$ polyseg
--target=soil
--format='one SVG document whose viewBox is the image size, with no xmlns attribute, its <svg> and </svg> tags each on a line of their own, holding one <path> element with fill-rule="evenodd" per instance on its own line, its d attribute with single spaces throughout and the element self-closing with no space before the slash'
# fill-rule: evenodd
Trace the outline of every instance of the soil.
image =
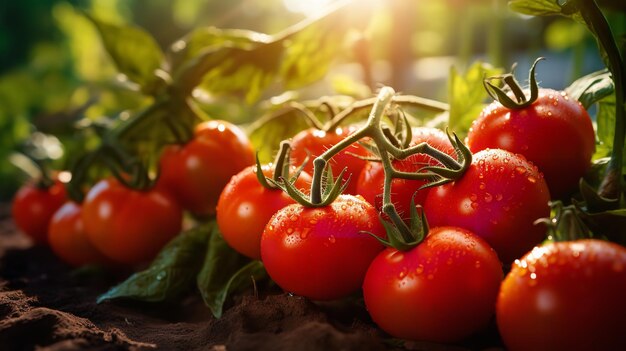
<svg viewBox="0 0 626 351">
<path fill-rule="evenodd" d="M 458 345 L 444 345 L 416 342 L 395 342 L 373 325 L 359 299 L 320 304 L 267 287 L 235 296 L 220 319 L 215 319 L 204 305 L 198 293 L 191 292 L 177 302 L 153 304 L 126 301 L 95 304 L 96 297 L 126 276 L 97 270 L 73 269 L 60 262 L 46 247 L 35 246 L 23 235 L 16 230 L 9 217 L 7 206 L 0 206 L 0 350 L 194 350 L 222 351 L 229 350 L 373 350 L 501 350 L 493 327 L 485 333 Z"/>
</svg>

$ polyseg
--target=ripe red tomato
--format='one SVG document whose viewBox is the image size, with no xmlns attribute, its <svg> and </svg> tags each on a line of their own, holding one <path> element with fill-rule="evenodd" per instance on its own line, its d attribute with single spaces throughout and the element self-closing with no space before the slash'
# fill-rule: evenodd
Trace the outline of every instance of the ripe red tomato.
<svg viewBox="0 0 626 351">
<path fill-rule="evenodd" d="M 515 263 L 502 284 L 496 306 L 497 325 L 508 350 L 626 350 L 626 340 L 624 333 L 626 326 L 626 248 L 613 243 L 591 239 L 568 242 L 551 243 L 534 249 Z"/>
<path fill-rule="evenodd" d="M 561 198 L 577 190 L 579 180 L 589 168 L 591 159 L 595 149 L 595 135 L 590 117 L 580 102 L 569 98 L 566 93 L 547 89 L 540 89 L 538 99 L 529 106 L 521 109 L 510 109 L 495 101 L 485 108 L 480 115 L 473 123 L 468 135 L 467 144 L 473 153 L 488 148 L 498 148 L 521 154 L 538 167 L 543 173 L 553 198 Z"/>
<path fill-rule="evenodd" d="M 96 248 L 113 261 L 124 264 L 135 264 L 151 260 L 167 242 L 180 232 L 182 220 L 182 209 L 169 193 L 154 189 L 145 191 L 134 190 L 124 186 L 114 179 L 107 179 L 99 182 L 90 189 L 85 198 L 83 205 L 83 220 L 85 233 Z"/>
<path fill-rule="evenodd" d="M 275 212 L 288 205 L 296 202 L 280 189 L 268 189 L 262 186 L 257 179 L 256 166 L 249 166 L 234 176 L 221 193 L 217 207 L 217 223 L 224 239 L 232 248 L 244 255 L 254 259 L 261 259 L 260 244 L 261 236 L 267 223 Z M 296 187 L 306 191 L 310 187 L 311 177 L 303 171 L 295 183 Z M 262 165 L 262 172 L 267 177 L 273 177 L 272 165 Z"/>
<path fill-rule="evenodd" d="M 12 216 L 17 228 L 29 236 L 36 242 L 42 244 L 47 244 L 48 230 L 49 223 L 51 218 L 58 208 L 64 204 L 67 198 L 65 187 L 63 183 L 57 180 L 53 185 L 47 188 L 38 187 L 35 183 L 29 183 L 22 186 L 16 194 L 12 202 Z"/>
<path fill-rule="evenodd" d="M 161 172 L 159 182 L 164 188 L 169 189 L 183 207 L 198 216 L 205 216 L 214 215 L 219 195 L 230 179 L 234 175 L 246 167 L 255 164 L 255 157 L 252 145 L 243 131 L 235 125 L 225 121 L 212 120 L 198 125 L 195 130 L 194 138 L 185 145 L 173 145 L 166 148 L 161 156 L 160 165 Z"/>
<path fill-rule="evenodd" d="M 428 189 L 417 190 L 428 182 L 425 180 L 410 180 L 394 178 L 391 184 L 391 201 L 395 206 L 398 213 L 407 221 L 410 215 L 410 205 L 413 198 L 416 204 L 423 205 Z M 357 181 L 357 193 L 363 197 L 380 211 L 382 206 L 382 199 L 384 179 L 383 163 L 368 161 L 362 172 L 360 174 Z M 427 141 L 431 146 L 456 158 L 456 154 L 446 134 L 441 130 L 434 128 L 421 127 L 413 129 L 413 136 L 411 145 L 416 145 Z M 423 167 L 430 165 L 433 166 L 441 164 L 439 162 L 425 154 L 418 153 L 410 156 L 403 160 L 393 160 L 392 164 L 394 168 L 400 171 L 411 172 L 416 172 Z"/>
<path fill-rule="evenodd" d="M 370 262 L 383 248 L 381 243 L 361 231 L 367 231 L 382 237 L 386 236 L 384 230 L 378 219 L 376 209 L 360 197 L 349 195 L 340 195 L 333 203 L 326 207 L 310 208 L 297 204 L 289 205 L 278 211 L 269 221 L 262 235 L 261 242 L 261 254 L 262 260 L 269 275 L 283 290 L 315 300 L 330 300 L 344 297 L 359 290 Z"/>
<path fill-rule="evenodd" d="M 309 159 L 303 170 L 312 175 L 313 173 L 313 160 L 328 149 L 356 131 L 356 127 L 350 126 L 348 127 L 340 127 L 332 131 L 327 132 L 315 129 L 309 129 L 301 131 L 292 138 L 291 145 L 292 150 L 290 156 L 292 164 L 297 166 L 301 165 L 308 155 Z M 357 143 L 354 143 L 341 151 L 329 161 L 336 176 L 345 166 L 347 169 L 344 179 L 345 181 L 351 174 L 351 179 L 345 191 L 348 194 L 357 194 L 356 189 L 356 180 L 365 165 L 366 161 L 358 156 L 366 157 L 370 154 L 365 148 Z"/>
<path fill-rule="evenodd" d="M 52 250 L 60 259 L 73 266 L 82 266 L 88 264 L 96 264 L 107 263 L 107 260 L 103 254 L 99 252 L 87 237 L 84 230 L 82 215 L 82 206 L 73 201 L 69 201 L 59 208 L 52 217 L 49 226 L 48 240 Z"/>
<path fill-rule="evenodd" d="M 425 213 L 431 226 L 455 226 L 468 229 L 486 240 L 496 251 L 502 262 L 507 264 L 520 257 L 545 238 L 545 227 L 533 224 L 535 220 L 549 216 L 550 210 L 548 203 L 550 199 L 547 186 L 540 172 L 522 156 L 498 149 L 480 151 L 475 154 L 471 165 L 464 175 L 456 181 L 433 188 L 427 195 L 424 205 Z"/>
<path fill-rule="evenodd" d="M 363 292 L 366 306 L 372 318 L 377 325 L 392 336 L 405 339 L 439 342 L 454 342 L 469 336 L 485 327 L 494 313 L 496 298 L 503 274 L 501 264 L 495 252 L 484 240 L 467 230 L 453 227 L 438 227 L 432 229 L 423 242 L 412 249 L 404 252 L 389 247 L 376 257 L 368 269 L 363 285 Z"/>
</svg>

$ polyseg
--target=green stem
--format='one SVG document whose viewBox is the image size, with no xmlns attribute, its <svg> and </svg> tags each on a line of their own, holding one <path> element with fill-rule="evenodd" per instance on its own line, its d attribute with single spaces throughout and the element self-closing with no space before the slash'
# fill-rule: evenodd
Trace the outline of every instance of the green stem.
<svg viewBox="0 0 626 351">
<path fill-rule="evenodd" d="M 608 61 L 608 68 L 612 75 L 615 86 L 616 100 L 615 132 L 611 157 L 604 177 L 599 189 L 599 194 L 604 197 L 614 199 L 620 199 L 623 186 L 622 167 L 623 159 L 624 139 L 626 135 L 626 110 L 625 101 L 626 99 L 624 87 L 626 74 L 624 64 L 621 55 L 611 31 L 609 24 L 598 6 L 594 0 L 577 0 L 576 4 L 579 5 L 580 13 L 592 32 L 595 34 L 599 46 L 606 54 Z"/>
<path fill-rule="evenodd" d="M 404 95 L 398 95 L 393 97 L 393 102 L 402 106 L 411 106 L 434 112 L 445 112 L 449 110 L 449 105 L 439 101 L 416 96 Z M 370 109 L 377 102 L 377 98 L 370 98 L 358 102 L 336 114 L 335 116 L 323 129 L 327 131 L 335 129 L 348 117 L 360 111 Z"/>
</svg>

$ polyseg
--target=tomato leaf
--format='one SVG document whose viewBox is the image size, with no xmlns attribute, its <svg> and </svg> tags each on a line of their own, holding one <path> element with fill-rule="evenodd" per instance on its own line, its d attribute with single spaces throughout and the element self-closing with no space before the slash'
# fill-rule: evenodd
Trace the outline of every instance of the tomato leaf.
<svg viewBox="0 0 626 351">
<path fill-rule="evenodd" d="M 167 53 L 167 61 L 174 72 L 178 70 L 184 63 L 193 58 L 199 56 L 202 52 L 223 47 L 251 48 L 258 43 L 265 43 L 271 41 L 271 36 L 262 33 L 240 29 L 221 29 L 214 27 L 203 27 L 195 29 L 191 32 L 172 44 Z"/>
<path fill-rule="evenodd" d="M 508 4 L 511 10 L 527 15 L 538 16 L 561 15 L 561 8 L 556 0 L 510 0 Z"/>
<path fill-rule="evenodd" d="M 208 240 L 210 228 L 216 225 L 211 223 L 206 225 L 202 225 L 183 233 L 176 237 L 166 245 L 146 270 L 133 274 L 123 282 L 98 297 L 97 304 L 109 300 L 123 298 L 152 302 L 164 301 L 175 297 L 191 288 L 201 267 Z"/>
<path fill-rule="evenodd" d="M 263 163 L 271 162 L 274 154 L 277 150 L 281 141 L 292 137 L 298 132 L 309 127 L 305 119 L 298 115 L 302 113 L 295 109 L 290 108 L 286 108 L 276 111 L 272 111 L 258 119 L 249 127 L 248 134 L 250 139 L 258 153 L 259 160 Z"/>
<path fill-rule="evenodd" d="M 145 93 L 152 93 L 156 91 L 155 85 L 159 79 L 154 72 L 160 68 L 164 55 L 153 37 L 141 28 L 128 25 L 119 25 L 107 23 L 87 14 L 87 16 L 95 25 L 102 39 L 103 45 L 111 57 L 120 72 L 128 77 L 128 79 L 138 84 Z"/>
<path fill-rule="evenodd" d="M 610 72 L 606 69 L 597 71 L 582 77 L 578 79 L 565 89 L 569 96 L 580 101 L 585 108 L 587 109 L 595 103 L 605 98 L 614 93 L 615 87 Z"/>
<path fill-rule="evenodd" d="M 596 152 L 593 159 L 608 156 L 612 149 L 614 140 L 613 140 L 615 129 L 615 112 L 616 108 L 615 95 L 613 94 L 603 99 L 598 102 L 597 107 L 596 121 L 597 125 L 597 138 L 598 140 Z"/>
<path fill-rule="evenodd" d="M 212 94 L 232 94 L 245 96 L 247 103 L 255 102 L 267 87 L 278 79 L 288 88 L 300 87 L 322 77 L 326 72 L 331 61 L 341 47 L 342 39 L 348 26 L 345 20 L 346 5 L 344 4 L 327 13 L 297 24 L 276 35 L 270 36 L 265 34 L 252 32 L 216 31 L 192 33 L 188 38 L 176 43 L 173 52 L 178 47 L 191 47 L 189 52 L 198 54 L 182 62 L 173 73 L 174 84 L 183 91 L 190 91 L 198 87 Z"/>
<path fill-rule="evenodd" d="M 224 305 L 229 294 L 242 290 L 253 285 L 254 280 L 262 279 L 266 274 L 263 264 L 259 261 L 252 261 L 248 258 L 236 252 L 224 241 L 218 228 L 214 225 L 209 241 L 208 250 L 201 270 L 197 277 L 197 284 L 204 301 L 216 318 L 220 318 L 223 312 Z"/>
<path fill-rule="evenodd" d="M 486 106 L 485 101 L 489 96 L 483 85 L 483 80 L 485 77 L 497 75 L 502 73 L 502 69 L 492 67 L 488 64 L 480 62 L 475 62 L 464 74 L 460 74 L 455 67 L 451 68 L 448 84 L 448 95 L 450 107 L 449 113 L 448 126 L 450 130 L 456 133 L 462 138 L 466 135 L 473 120 L 478 117 L 482 109 Z"/>
</svg>

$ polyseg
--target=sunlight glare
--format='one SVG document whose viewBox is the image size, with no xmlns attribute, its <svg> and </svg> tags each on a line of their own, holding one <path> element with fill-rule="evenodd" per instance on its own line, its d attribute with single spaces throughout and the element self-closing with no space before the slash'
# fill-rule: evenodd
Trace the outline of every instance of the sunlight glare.
<svg viewBox="0 0 626 351">
<path fill-rule="evenodd" d="M 330 4 L 335 0 L 308 0 L 304 1 L 300 0 L 282 0 L 287 10 L 291 12 L 304 14 L 308 16 L 317 14 L 321 12 Z"/>
</svg>

